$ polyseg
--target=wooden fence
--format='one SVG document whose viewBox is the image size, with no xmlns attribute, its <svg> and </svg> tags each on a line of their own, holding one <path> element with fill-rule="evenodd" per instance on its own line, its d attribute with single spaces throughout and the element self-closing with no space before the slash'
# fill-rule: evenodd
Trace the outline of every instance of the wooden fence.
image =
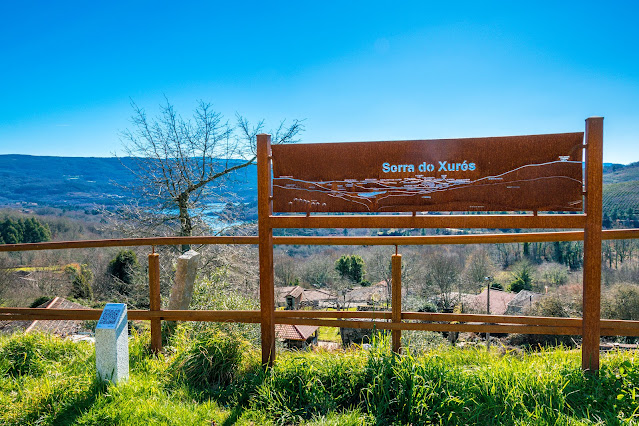
<svg viewBox="0 0 639 426">
<path fill-rule="evenodd" d="M 500 315 L 459 314 L 408 312 L 401 310 L 401 256 L 393 255 L 392 260 L 393 277 L 391 311 L 279 311 L 273 310 L 274 323 L 355 328 L 371 328 L 391 330 L 393 350 L 400 351 L 401 330 L 444 331 L 565 335 L 582 335 L 583 323 L 582 318 L 564 318 Z M 583 241 L 584 231 L 565 231 L 561 232 L 539 232 L 508 234 L 486 234 L 430 236 L 352 237 L 333 236 L 325 237 L 272 237 L 275 245 L 380 245 L 393 246 L 459 244 L 482 244 L 569 241 Z M 150 310 L 132 310 L 128 312 L 129 319 L 151 321 L 152 349 L 161 350 L 161 321 L 191 321 L 261 323 L 263 311 L 212 311 L 162 310 L 160 305 L 159 266 L 159 255 L 153 252 L 149 256 L 149 282 Z M 227 237 L 223 236 L 203 236 L 199 237 L 172 237 L 93 240 L 0 245 L 0 252 L 116 247 L 176 245 L 189 244 L 241 244 L 258 245 L 258 236 Z M 0 308 L 0 320 L 97 320 L 102 312 L 98 309 L 66 309 Z M 601 335 L 639 336 L 639 321 L 605 320 L 600 320 Z M 606 240 L 639 238 L 639 229 L 602 230 L 602 238 Z"/>
<path fill-rule="evenodd" d="M 639 336 L 639 322 L 600 319 L 602 239 L 639 239 L 639 229 L 602 231 L 603 117 L 591 117 L 586 120 L 585 132 L 580 133 L 494 138 L 486 138 L 483 142 L 499 148 L 491 151 L 474 144 L 477 140 L 407 141 L 351 145 L 351 149 L 337 144 L 320 144 L 302 149 L 278 145 L 277 167 L 293 166 L 297 171 L 273 174 L 274 151 L 270 135 L 257 135 L 258 223 L 259 236 L 245 237 L 176 237 L 39 243 L 0 246 L 0 251 L 63 249 L 97 247 L 203 244 L 257 244 L 259 248 L 260 278 L 260 311 L 173 311 L 160 309 L 159 256 L 153 251 L 149 256 L 150 309 L 146 311 L 129 310 L 129 318 L 151 321 L 152 348 L 161 349 L 161 321 L 219 321 L 261 323 L 262 364 L 271 365 L 275 360 L 275 324 L 291 324 L 359 328 L 391 329 L 393 351 L 400 351 L 401 330 L 456 331 L 569 335 L 582 335 L 582 369 L 599 370 L 599 348 L 601 335 Z M 583 292 L 583 318 L 560 318 L 404 312 L 401 308 L 401 257 L 398 253 L 392 258 L 393 278 L 390 312 L 275 311 L 273 265 L 273 246 L 279 244 L 312 245 L 382 245 L 471 244 L 551 241 L 584 241 Z M 369 178 L 371 164 L 358 158 L 365 153 L 371 157 L 368 147 L 377 146 L 390 156 L 405 149 L 403 160 L 418 147 L 421 155 L 428 152 L 427 143 L 446 151 L 446 147 L 474 146 L 472 154 L 478 156 L 491 171 L 494 167 L 493 154 L 514 167 L 509 173 L 531 166 L 551 165 L 572 170 L 565 177 L 568 185 L 556 180 L 553 172 L 546 176 L 524 175 L 515 178 L 522 186 L 541 179 L 551 179 L 547 192 L 539 192 L 535 187 L 505 186 L 494 200 L 492 191 L 482 192 L 487 204 L 478 206 L 448 198 L 432 210 L 503 210 L 488 207 L 504 204 L 504 188 L 520 197 L 511 210 L 533 210 L 523 214 L 421 214 L 423 205 L 395 206 L 397 214 L 361 214 L 331 215 L 318 212 L 357 212 L 366 211 L 338 202 L 333 207 L 322 201 L 333 195 L 314 190 L 339 191 L 339 179 L 346 185 L 352 176 L 337 172 L 357 170 L 362 163 L 366 171 L 357 178 Z M 275 237 L 272 230 L 280 228 L 500 228 L 555 229 L 551 232 L 441 236 L 364 237 Z M 49 310 L 18 308 L 0 308 L 0 319 L 98 319 L 100 310 Z M 310 188 L 295 184 L 297 172 L 303 173 L 312 172 L 306 184 L 313 185 L 313 198 L 300 200 L 299 195 Z M 538 153 L 556 155 L 557 144 L 571 148 L 556 160 L 544 164 Z M 291 213 L 275 214 L 273 182 L 278 179 L 276 203 L 279 213 L 284 213 L 283 206 L 291 205 Z M 570 214 L 537 214 L 544 210 L 572 211 Z M 314 168 L 327 165 L 329 169 L 318 174 Z M 326 189 L 326 181 L 331 181 L 337 186 Z M 512 145 L 526 152 L 522 156 Z M 518 203 L 532 207 L 518 209 Z M 526 205 L 529 195 L 534 203 Z M 582 164 L 584 179 L 580 181 Z"/>
</svg>

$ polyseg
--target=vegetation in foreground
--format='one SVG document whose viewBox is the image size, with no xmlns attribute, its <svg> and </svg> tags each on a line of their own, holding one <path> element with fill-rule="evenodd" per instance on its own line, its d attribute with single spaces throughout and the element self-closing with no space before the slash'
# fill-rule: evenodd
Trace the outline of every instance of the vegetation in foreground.
<svg viewBox="0 0 639 426">
<path fill-rule="evenodd" d="M 148 335 L 135 336 L 130 343 L 131 376 L 128 382 L 113 386 L 97 381 L 93 345 L 86 343 L 75 343 L 44 335 L 16 335 L 0 338 L 0 423 L 8 425 L 44 424 L 201 424 L 212 425 L 298 424 L 309 425 L 465 424 L 606 425 L 639 423 L 639 405 L 636 398 L 639 387 L 639 366 L 634 352 L 605 354 L 602 359 L 602 369 L 598 376 L 585 375 L 580 371 L 579 352 L 560 349 L 531 353 L 490 353 L 477 349 L 439 349 L 399 356 L 389 354 L 387 341 L 377 341 L 370 351 L 352 350 L 336 355 L 330 352 L 283 352 L 274 368 L 265 372 L 260 368 L 258 352 L 248 342 L 231 337 L 215 329 L 196 330 L 185 324 L 180 326 L 165 352 L 157 356 L 148 353 Z"/>
</svg>

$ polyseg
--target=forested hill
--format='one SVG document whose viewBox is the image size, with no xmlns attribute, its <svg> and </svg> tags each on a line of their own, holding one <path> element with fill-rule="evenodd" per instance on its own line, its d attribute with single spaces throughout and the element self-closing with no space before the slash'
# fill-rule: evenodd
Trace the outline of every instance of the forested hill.
<svg viewBox="0 0 639 426">
<path fill-rule="evenodd" d="M 64 206 L 85 208 L 95 206 L 113 206 L 126 201 L 130 195 L 115 183 L 122 185 L 131 182 L 133 176 L 117 158 L 69 157 L 32 156 L 21 155 L 0 155 L 0 206 L 13 206 L 17 205 L 28 206 L 33 204 L 60 207 Z M 226 189 L 247 202 L 256 198 L 256 169 L 253 165 L 233 174 Z M 131 159 L 125 158 L 121 160 L 126 164 L 131 164 Z"/>
</svg>

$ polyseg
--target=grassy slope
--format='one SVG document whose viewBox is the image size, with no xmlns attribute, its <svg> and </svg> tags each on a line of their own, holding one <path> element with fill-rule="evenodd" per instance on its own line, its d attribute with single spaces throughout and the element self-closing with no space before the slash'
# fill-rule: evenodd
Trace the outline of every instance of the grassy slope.
<svg viewBox="0 0 639 426">
<path fill-rule="evenodd" d="M 131 376 L 129 381 L 116 387 L 98 383 L 95 379 L 95 363 L 92 346 L 88 344 L 75 344 L 49 337 L 29 335 L 0 338 L 0 424 L 13 425 L 36 424 L 201 424 L 205 425 L 304 424 L 360 425 L 367 424 L 551 424 L 568 425 L 591 424 L 625 424 L 639 421 L 636 394 L 639 384 L 639 367 L 634 353 L 616 353 L 603 356 L 599 378 L 581 374 L 578 352 L 561 350 L 530 354 L 489 354 L 481 350 L 437 350 L 418 355 L 407 355 L 399 358 L 388 355 L 387 346 L 381 344 L 370 352 L 354 351 L 343 353 L 283 353 L 272 371 L 261 373 L 255 350 L 242 346 L 240 365 L 217 367 L 233 373 L 222 386 L 200 387 L 184 370 L 186 355 L 195 353 L 187 338 L 177 339 L 164 356 L 154 357 L 145 352 L 146 341 L 140 337 L 130 341 Z M 214 359 L 228 342 L 207 337 Z"/>
<path fill-rule="evenodd" d="M 608 168 L 604 168 L 603 180 L 605 184 L 612 183 L 635 181 L 639 181 L 639 162 L 623 166 L 617 167 L 617 169 L 613 171 L 612 169 Z"/>
<path fill-rule="evenodd" d="M 629 207 L 633 207 L 635 210 L 639 210 L 639 181 L 628 181 L 626 182 L 622 182 L 606 184 L 603 185 L 603 207 L 604 211 L 612 211 L 615 207 L 625 212 Z"/>
<path fill-rule="evenodd" d="M 632 163 L 634 164 L 618 167 L 614 172 L 610 169 L 606 169 L 603 176 L 603 208 L 605 212 L 610 212 L 616 208 L 625 212 L 629 206 L 639 210 L 639 163 Z"/>
</svg>

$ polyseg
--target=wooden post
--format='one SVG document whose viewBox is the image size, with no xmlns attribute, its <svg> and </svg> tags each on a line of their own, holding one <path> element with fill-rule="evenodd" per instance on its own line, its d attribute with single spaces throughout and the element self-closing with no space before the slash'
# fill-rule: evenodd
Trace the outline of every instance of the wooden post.
<svg viewBox="0 0 639 426">
<path fill-rule="evenodd" d="M 260 272 L 260 294 L 261 328 L 262 362 L 263 366 L 272 366 L 275 359 L 274 279 L 273 272 L 273 233 L 270 221 L 270 217 L 273 211 L 272 207 L 271 158 L 271 136 L 266 134 L 258 134 L 257 139 L 257 155 L 258 207 L 259 258 Z"/>
<path fill-rule="evenodd" d="M 603 162 L 603 117 L 591 117 L 586 120 L 585 138 L 586 150 L 585 185 L 586 190 L 585 203 L 586 223 L 584 231 L 583 301 L 582 360 L 582 370 L 598 371 L 599 367 L 600 325 L 601 258 L 602 222 L 602 184 Z"/>
<path fill-rule="evenodd" d="M 157 311 L 161 310 L 160 283 L 160 271 L 159 256 L 156 252 L 148 255 L 149 292 L 150 311 Z M 151 325 L 151 350 L 158 353 L 162 348 L 161 319 L 153 319 L 150 321 Z"/>
<path fill-rule="evenodd" d="M 392 256 L 391 268 L 392 270 L 392 323 L 401 323 L 401 254 L 396 254 Z M 399 354 L 401 350 L 401 330 L 397 329 L 398 330 L 392 330 L 392 351 Z"/>
<path fill-rule="evenodd" d="M 486 310 L 487 315 L 490 315 L 490 299 L 491 279 L 488 279 L 487 294 L 487 312 Z M 486 345 L 487 351 L 490 351 L 490 334 L 488 331 L 486 334 Z"/>
</svg>

